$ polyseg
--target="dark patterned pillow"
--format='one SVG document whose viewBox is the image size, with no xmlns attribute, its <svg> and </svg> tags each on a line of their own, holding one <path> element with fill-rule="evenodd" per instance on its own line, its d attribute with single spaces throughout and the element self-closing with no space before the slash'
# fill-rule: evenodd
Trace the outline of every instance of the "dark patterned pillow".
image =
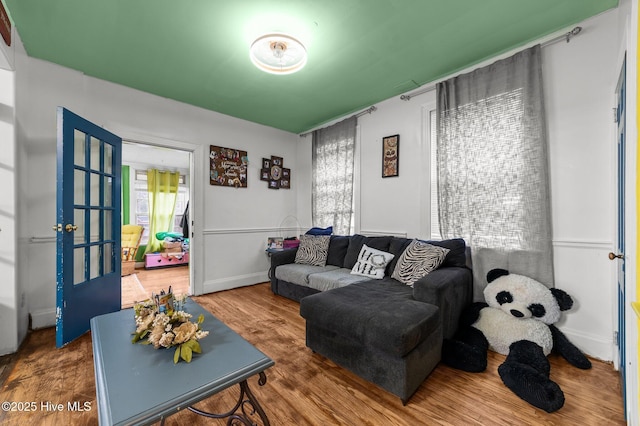
<svg viewBox="0 0 640 426">
<path fill-rule="evenodd" d="M 400 256 L 391 277 L 411 287 L 416 281 L 439 267 L 443 262 L 447 254 L 451 250 L 441 247 L 435 246 L 419 240 L 413 240 L 406 248 Z"/>
<path fill-rule="evenodd" d="M 300 242 L 295 259 L 295 263 L 312 265 L 317 266 L 325 266 L 327 259 L 330 240 L 330 235 L 313 236 L 304 234 L 306 235 L 301 235 Z"/>
</svg>

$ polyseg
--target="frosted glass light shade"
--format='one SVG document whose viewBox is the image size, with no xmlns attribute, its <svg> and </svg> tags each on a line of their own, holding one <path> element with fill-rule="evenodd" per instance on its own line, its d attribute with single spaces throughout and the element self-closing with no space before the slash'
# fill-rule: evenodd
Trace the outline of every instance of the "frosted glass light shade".
<svg viewBox="0 0 640 426">
<path fill-rule="evenodd" d="M 269 73 L 282 75 L 295 73 L 304 67 L 307 61 L 307 53 L 305 48 L 301 42 L 290 36 L 283 34 L 278 34 L 274 33 L 261 36 L 253 42 L 250 48 L 250 57 L 253 63 L 260 69 Z"/>
</svg>

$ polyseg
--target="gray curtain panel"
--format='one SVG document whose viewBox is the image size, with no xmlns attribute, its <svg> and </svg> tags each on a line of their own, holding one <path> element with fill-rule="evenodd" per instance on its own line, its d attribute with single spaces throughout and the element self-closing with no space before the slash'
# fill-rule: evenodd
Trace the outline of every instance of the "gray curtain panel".
<svg viewBox="0 0 640 426">
<path fill-rule="evenodd" d="M 493 268 L 502 268 L 536 279 L 549 287 L 553 286 L 553 260 L 547 136 L 543 97 L 540 45 L 537 45 L 513 56 L 469 73 L 452 78 L 437 85 L 437 153 L 439 218 L 441 233 L 444 238 L 463 237 L 471 247 L 474 273 L 474 300 L 483 301 L 482 291 L 487 284 L 486 273 Z"/>
<path fill-rule="evenodd" d="M 357 118 L 354 116 L 331 126 L 313 132 L 312 163 L 313 170 L 312 193 L 312 214 L 313 226 L 324 227 L 333 226 L 333 234 L 344 235 L 351 235 L 353 230 L 353 198 L 354 156 Z"/>
</svg>

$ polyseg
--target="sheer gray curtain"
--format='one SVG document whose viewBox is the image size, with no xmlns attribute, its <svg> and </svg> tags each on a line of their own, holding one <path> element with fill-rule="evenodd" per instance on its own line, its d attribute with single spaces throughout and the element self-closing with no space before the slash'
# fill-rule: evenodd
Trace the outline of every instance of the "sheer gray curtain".
<svg viewBox="0 0 640 426">
<path fill-rule="evenodd" d="M 357 119 L 355 116 L 331 126 L 313 132 L 312 163 L 313 171 L 312 194 L 312 214 L 313 226 L 324 227 L 333 226 L 334 234 L 349 235 L 353 232 L 353 190 L 354 168 L 354 155 Z"/>
<path fill-rule="evenodd" d="M 486 273 L 493 268 L 502 268 L 536 279 L 549 287 L 553 287 L 553 263 L 548 160 L 541 68 L 540 46 L 538 45 L 491 65 L 437 84 L 438 139 L 437 147 L 439 219 L 442 237 L 464 237 L 471 247 L 474 276 L 474 300 L 483 300 L 482 291 L 486 285 Z"/>
</svg>

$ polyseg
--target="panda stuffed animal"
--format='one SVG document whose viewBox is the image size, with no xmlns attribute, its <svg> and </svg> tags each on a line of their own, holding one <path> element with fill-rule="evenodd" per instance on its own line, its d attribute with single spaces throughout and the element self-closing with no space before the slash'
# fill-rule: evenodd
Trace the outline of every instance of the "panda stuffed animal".
<svg viewBox="0 0 640 426">
<path fill-rule="evenodd" d="M 549 288 L 529 277 L 510 273 L 503 269 L 493 269 L 487 275 L 488 286 L 484 290 L 485 303 L 474 303 L 462 313 L 458 330 L 453 338 L 443 341 L 442 361 L 451 367 L 470 372 L 483 372 L 487 366 L 487 350 L 489 349 L 507 356 L 503 364 L 499 366 L 498 371 L 503 383 L 517 395 L 529 403 L 548 412 L 556 411 L 564 405 L 564 394 L 558 385 L 549 378 L 550 366 L 547 355 L 553 351 L 559 354 L 571 364 L 581 369 L 591 369 L 591 363 L 583 353 L 553 324 L 560 319 L 561 311 L 572 308 L 573 300 L 567 293 L 559 289 Z"/>
</svg>

